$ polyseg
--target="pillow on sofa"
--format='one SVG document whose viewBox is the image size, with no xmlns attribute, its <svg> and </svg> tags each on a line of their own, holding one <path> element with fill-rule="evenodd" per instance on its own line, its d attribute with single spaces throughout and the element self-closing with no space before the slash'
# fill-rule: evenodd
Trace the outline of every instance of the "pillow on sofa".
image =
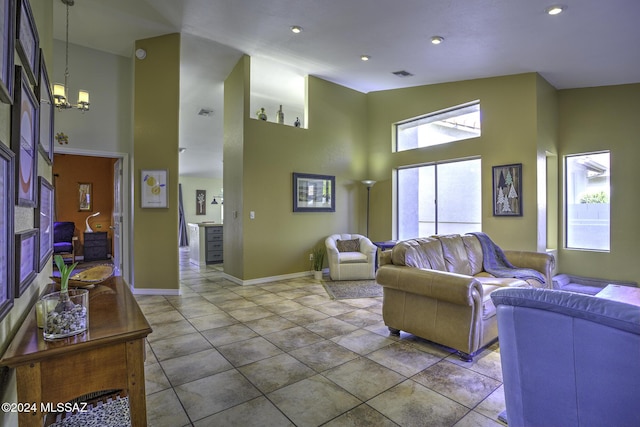
<svg viewBox="0 0 640 427">
<path fill-rule="evenodd" d="M 358 239 L 354 239 L 350 240 L 337 240 L 336 243 L 337 248 L 339 252 L 360 252 L 360 240 Z"/>
</svg>

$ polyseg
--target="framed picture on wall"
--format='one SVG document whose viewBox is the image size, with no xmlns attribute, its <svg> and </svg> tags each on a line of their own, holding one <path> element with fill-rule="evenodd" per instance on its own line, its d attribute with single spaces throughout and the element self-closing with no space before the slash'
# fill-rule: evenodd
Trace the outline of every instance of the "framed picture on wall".
<svg viewBox="0 0 640 427">
<path fill-rule="evenodd" d="M 16 298 L 20 297 L 23 293 L 33 281 L 37 275 L 38 261 L 38 229 L 30 229 L 32 230 L 23 231 L 15 234 L 15 286 L 16 284 L 15 293 Z"/>
<path fill-rule="evenodd" d="M 141 204 L 141 208 L 168 208 L 168 195 L 167 191 L 168 175 L 168 171 L 166 170 L 141 170 L 141 180 L 140 184 Z"/>
<path fill-rule="evenodd" d="M 512 164 L 510 165 L 493 166 L 493 212 L 494 216 L 522 216 L 522 164 Z"/>
<path fill-rule="evenodd" d="M 206 215 L 206 190 L 196 190 L 196 215 Z"/>
<path fill-rule="evenodd" d="M 93 207 L 92 202 L 93 202 L 92 187 L 92 183 L 78 183 L 78 211 L 92 211 Z"/>
<path fill-rule="evenodd" d="M 49 78 L 43 55 L 41 51 L 40 56 L 40 64 L 39 68 L 40 72 L 39 83 L 37 89 L 39 104 L 39 149 L 49 164 L 53 163 L 54 147 L 54 105 L 52 92 Z"/>
<path fill-rule="evenodd" d="M 53 252 L 53 226 L 54 208 L 53 204 L 54 198 L 54 188 L 43 176 L 38 177 L 39 187 L 39 208 L 35 210 L 35 226 L 40 230 L 39 241 L 39 249 L 38 272 L 42 271 L 44 266 L 51 256 Z"/>
<path fill-rule="evenodd" d="M 13 100 L 14 72 L 14 54 L 15 32 L 15 24 L 16 20 L 15 13 L 15 0 L 0 0 L 0 59 L 1 63 L 0 70 L 0 100 L 6 103 L 11 104 Z"/>
<path fill-rule="evenodd" d="M 38 140 L 37 128 L 38 116 L 38 104 L 22 67 L 16 66 L 14 101 L 12 108 L 11 147 L 16 156 L 16 202 L 19 206 L 36 207 L 37 148 Z"/>
<path fill-rule="evenodd" d="M 335 212 L 335 196 L 334 192 L 335 186 L 335 176 L 298 173 L 293 172 L 293 187 L 292 191 L 293 199 L 293 212 Z"/>
<path fill-rule="evenodd" d="M 14 154 L 6 147 L 4 143 L 0 142 L 0 321 L 10 311 L 13 306 L 14 294 L 14 287 L 13 283 L 14 277 L 14 228 L 13 224 L 14 216 L 14 181 L 15 177 L 14 168 Z"/>
<path fill-rule="evenodd" d="M 39 38 L 35 22 L 29 0 L 17 0 L 18 7 L 17 12 L 16 39 L 16 49 L 29 80 L 33 85 L 37 85 L 39 61 Z"/>
</svg>

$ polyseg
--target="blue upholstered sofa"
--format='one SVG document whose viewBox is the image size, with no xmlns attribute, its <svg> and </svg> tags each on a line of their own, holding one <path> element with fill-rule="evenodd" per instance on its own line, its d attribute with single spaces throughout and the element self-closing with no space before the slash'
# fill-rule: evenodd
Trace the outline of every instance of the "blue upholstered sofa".
<svg viewBox="0 0 640 427">
<path fill-rule="evenodd" d="M 617 426 L 640 426 L 640 307 L 584 294 L 545 289 L 502 288 L 492 292 L 491 297 L 496 308 L 508 427 L 529 426 Z"/>
</svg>

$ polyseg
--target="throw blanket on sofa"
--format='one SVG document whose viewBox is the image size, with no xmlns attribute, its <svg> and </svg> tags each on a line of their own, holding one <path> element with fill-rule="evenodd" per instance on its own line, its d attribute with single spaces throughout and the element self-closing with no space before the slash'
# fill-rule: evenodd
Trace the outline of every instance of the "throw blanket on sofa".
<svg viewBox="0 0 640 427">
<path fill-rule="evenodd" d="M 546 281 L 544 276 L 538 271 L 531 269 L 515 267 L 509 262 L 500 247 L 495 244 L 485 233 L 479 232 L 467 233 L 477 237 L 481 245 L 483 253 L 483 267 L 485 271 L 496 277 L 506 277 L 522 279 L 522 280 L 535 279 L 544 284 Z"/>
</svg>

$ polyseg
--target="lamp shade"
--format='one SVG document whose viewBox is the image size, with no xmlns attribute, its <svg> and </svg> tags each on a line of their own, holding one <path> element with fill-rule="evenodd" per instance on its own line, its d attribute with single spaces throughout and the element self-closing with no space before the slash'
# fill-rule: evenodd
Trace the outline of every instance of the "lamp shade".
<svg viewBox="0 0 640 427">
<path fill-rule="evenodd" d="M 89 104 L 89 92 L 84 90 L 80 90 L 79 92 L 78 99 L 78 103 L 80 104 L 84 103 Z"/>
</svg>

